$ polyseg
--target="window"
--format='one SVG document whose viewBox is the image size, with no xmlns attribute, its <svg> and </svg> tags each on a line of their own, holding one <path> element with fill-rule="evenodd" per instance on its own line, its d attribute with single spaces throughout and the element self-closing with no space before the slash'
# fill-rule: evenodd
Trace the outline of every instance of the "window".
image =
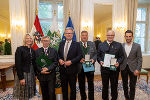
<svg viewBox="0 0 150 100">
<path fill-rule="evenodd" d="M 63 21 L 63 7 L 62 3 L 57 3 L 51 2 L 53 3 L 49 2 L 40 2 L 39 5 L 38 15 L 40 22 L 43 32 L 44 35 L 48 35 L 47 34 L 49 30 L 52 31 L 56 30 L 57 31 L 59 30 L 61 35 L 62 35 L 64 30 Z M 51 30 L 52 29 L 54 30 Z"/>
<path fill-rule="evenodd" d="M 149 34 L 149 30 L 148 25 L 149 27 L 149 21 L 148 23 L 149 17 L 148 19 L 149 15 L 148 17 L 149 10 L 148 6 L 147 8 L 145 7 L 146 8 L 140 7 L 142 8 L 138 8 L 137 11 L 136 26 L 135 33 L 135 37 L 134 42 L 138 43 L 142 46 L 141 47 L 142 52 L 146 52 L 150 51 L 149 48 L 149 40 L 148 36 Z"/>
</svg>

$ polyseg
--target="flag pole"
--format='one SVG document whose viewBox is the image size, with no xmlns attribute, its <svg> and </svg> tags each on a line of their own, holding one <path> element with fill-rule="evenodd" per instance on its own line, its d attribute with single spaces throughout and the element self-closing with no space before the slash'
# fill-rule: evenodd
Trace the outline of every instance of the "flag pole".
<svg viewBox="0 0 150 100">
<path fill-rule="evenodd" d="M 38 15 L 38 11 L 36 7 L 36 15 Z"/>
<path fill-rule="evenodd" d="M 69 17 L 71 15 L 70 10 L 69 8 Z"/>
</svg>

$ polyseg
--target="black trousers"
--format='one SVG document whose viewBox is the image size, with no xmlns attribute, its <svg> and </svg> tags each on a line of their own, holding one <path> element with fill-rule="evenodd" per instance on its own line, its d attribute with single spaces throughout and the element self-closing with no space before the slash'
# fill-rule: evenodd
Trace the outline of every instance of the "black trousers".
<svg viewBox="0 0 150 100">
<path fill-rule="evenodd" d="M 109 82 L 110 80 L 111 88 L 111 95 L 112 99 L 110 100 L 117 100 L 118 94 L 118 88 L 117 90 L 118 86 L 118 82 L 119 72 L 118 68 L 117 71 L 113 71 L 108 68 L 105 67 L 101 67 L 101 71 L 102 83 L 103 87 L 102 88 L 102 99 L 105 100 L 109 100 L 108 92 L 109 86 Z"/>
<path fill-rule="evenodd" d="M 63 100 L 72 100 L 76 100 L 76 86 L 77 74 L 70 74 L 62 73 L 61 76 L 61 83 L 63 96 Z M 70 87 L 70 99 L 68 97 L 68 84 Z"/>
<path fill-rule="evenodd" d="M 127 65 L 125 69 L 121 71 L 121 73 L 123 84 L 124 94 L 126 99 L 130 100 L 134 100 L 135 94 L 135 89 L 137 80 L 137 76 L 135 76 L 133 72 L 131 72 L 128 65 Z M 128 75 L 130 79 L 129 85 L 130 87 L 130 91 L 128 91 Z"/>
<path fill-rule="evenodd" d="M 88 100 L 94 100 L 94 81 L 93 83 L 94 79 L 94 72 L 85 72 L 84 73 L 83 68 L 80 73 L 78 75 L 79 86 L 81 98 L 81 100 L 86 100 L 87 98 L 85 90 L 85 76 L 87 78 L 88 86 Z"/>
<path fill-rule="evenodd" d="M 55 91 L 55 80 L 51 80 L 47 81 L 40 81 L 41 90 L 42 94 L 42 100 L 56 100 Z"/>
</svg>

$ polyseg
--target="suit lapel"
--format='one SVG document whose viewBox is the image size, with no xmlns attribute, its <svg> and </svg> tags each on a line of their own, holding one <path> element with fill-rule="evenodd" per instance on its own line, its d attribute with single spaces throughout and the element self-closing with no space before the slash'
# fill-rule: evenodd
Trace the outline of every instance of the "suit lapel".
<svg viewBox="0 0 150 100">
<path fill-rule="evenodd" d="M 125 43 L 123 43 L 123 51 L 125 55 L 126 59 L 127 57 L 127 55 L 125 49 Z"/>
<path fill-rule="evenodd" d="M 87 41 L 88 53 L 89 55 L 90 53 L 90 43 L 91 42 Z"/>
<path fill-rule="evenodd" d="M 73 40 L 68 51 L 67 58 L 68 56 L 68 55 L 72 49 L 74 44 L 74 42 Z"/>
<path fill-rule="evenodd" d="M 64 58 L 64 50 L 65 42 L 62 42 L 62 50 L 61 50 L 63 55 L 62 55 Z"/>
<path fill-rule="evenodd" d="M 44 54 L 44 49 L 45 48 L 41 47 L 41 53 Z"/>
<path fill-rule="evenodd" d="M 83 45 L 81 41 L 80 40 L 80 45 Z"/>
<path fill-rule="evenodd" d="M 48 54 L 50 54 L 50 47 L 48 47 L 47 55 Z"/>
</svg>

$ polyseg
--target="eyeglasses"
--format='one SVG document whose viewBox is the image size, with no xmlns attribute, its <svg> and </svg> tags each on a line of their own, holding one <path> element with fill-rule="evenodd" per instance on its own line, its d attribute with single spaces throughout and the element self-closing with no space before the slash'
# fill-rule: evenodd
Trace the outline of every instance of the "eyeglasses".
<svg viewBox="0 0 150 100">
<path fill-rule="evenodd" d="M 69 34 L 69 35 L 74 33 L 66 33 L 64 34 Z"/>
</svg>

